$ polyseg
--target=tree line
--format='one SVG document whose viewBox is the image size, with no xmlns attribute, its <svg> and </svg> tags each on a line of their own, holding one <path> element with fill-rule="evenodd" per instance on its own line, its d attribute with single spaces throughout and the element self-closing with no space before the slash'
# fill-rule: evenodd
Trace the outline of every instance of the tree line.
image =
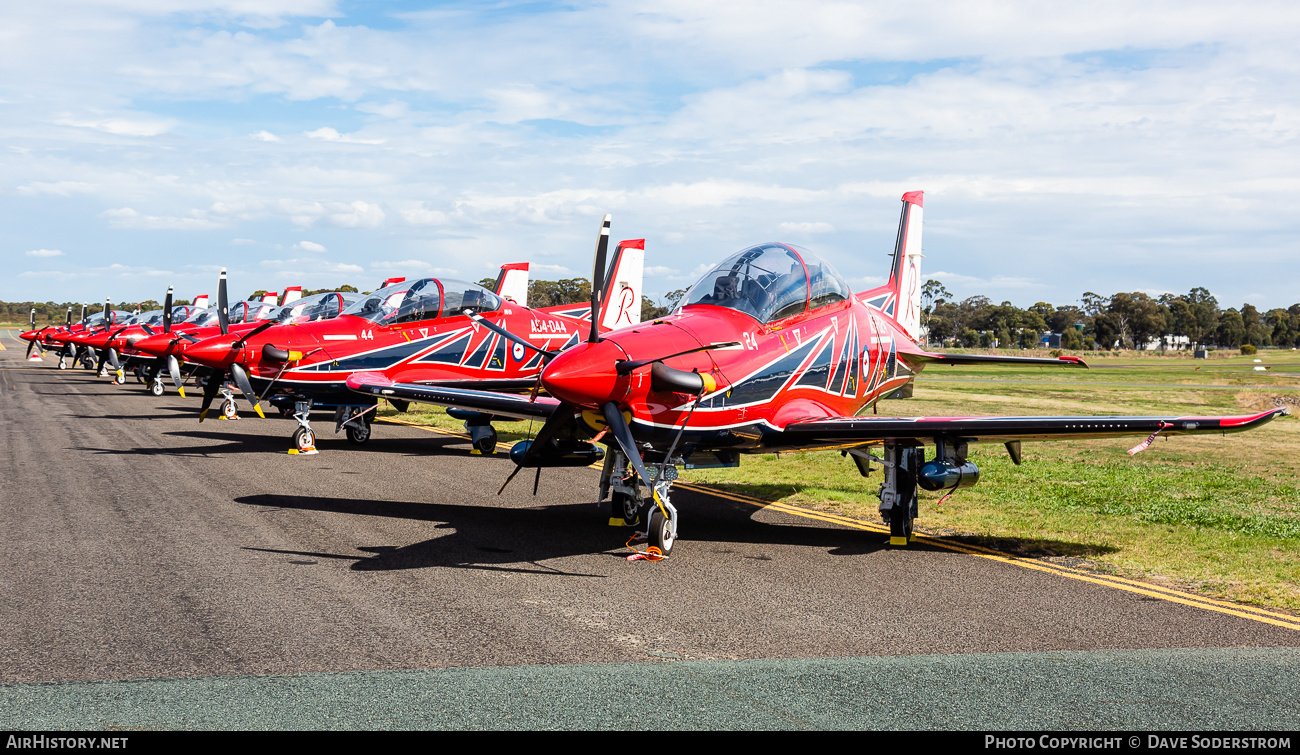
<svg viewBox="0 0 1300 755">
<path fill-rule="evenodd" d="M 1291 348 L 1300 345 L 1300 303 L 1263 312 L 1248 302 L 1240 308 L 1221 309 L 1215 297 L 1204 287 L 1194 288 L 1184 295 L 1166 294 L 1154 297 L 1141 292 L 1117 293 L 1108 297 L 1087 291 L 1080 297 L 1078 305 L 1055 306 L 1042 301 L 1022 310 L 1006 301 L 996 305 L 986 296 L 975 296 L 956 302 L 940 281 L 927 280 L 922 292 L 922 319 L 932 343 L 968 347 L 992 346 L 1028 348 L 1037 345 L 1045 333 L 1060 333 L 1062 349 L 1085 350 L 1107 350 L 1119 348 L 1144 348 L 1151 344 L 1172 347 L 1170 336 L 1184 336 L 1192 347 L 1238 348 L 1243 346 Z"/>
</svg>

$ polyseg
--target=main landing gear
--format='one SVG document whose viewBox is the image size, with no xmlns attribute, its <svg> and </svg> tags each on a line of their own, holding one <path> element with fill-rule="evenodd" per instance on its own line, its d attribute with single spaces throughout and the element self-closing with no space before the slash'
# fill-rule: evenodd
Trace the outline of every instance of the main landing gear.
<svg viewBox="0 0 1300 755">
<path fill-rule="evenodd" d="M 335 434 L 341 429 L 345 430 L 347 441 L 354 445 L 362 445 L 368 442 L 371 436 L 371 426 L 373 422 L 373 411 L 377 405 L 372 405 L 371 407 L 351 406 L 337 407 L 335 416 L 336 424 Z"/>
<path fill-rule="evenodd" d="M 921 466 L 925 463 L 924 448 L 902 446 L 896 443 L 884 443 L 882 458 L 873 455 L 863 448 L 851 449 L 845 453 L 852 454 L 862 476 L 868 476 L 872 464 L 882 465 L 884 472 L 884 481 L 881 485 L 878 493 L 880 500 L 879 511 L 883 521 L 890 527 L 890 545 L 903 546 L 915 540 L 914 522 L 918 515 L 917 475 Z"/>
<path fill-rule="evenodd" d="M 471 455 L 493 455 L 496 451 L 498 437 L 495 428 L 491 425 L 492 415 L 480 412 L 466 410 L 453 407 L 447 409 L 447 414 L 454 418 L 463 420 L 465 431 L 469 434 L 473 448 Z"/>
<path fill-rule="evenodd" d="M 600 482 L 598 502 L 610 496 L 611 526 L 632 526 L 640 528 L 633 536 L 632 541 L 644 539 L 648 548 L 655 548 L 664 558 L 669 555 L 678 536 L 678 513 L 670 499 L 670 489 L 678 477 L 677 466 L 671 463 L 646 464 L 646 468 L 652 479 L 647 483 L 641 480 L 619 448 L 613 447 L 606 456 Z"/>
</svg>

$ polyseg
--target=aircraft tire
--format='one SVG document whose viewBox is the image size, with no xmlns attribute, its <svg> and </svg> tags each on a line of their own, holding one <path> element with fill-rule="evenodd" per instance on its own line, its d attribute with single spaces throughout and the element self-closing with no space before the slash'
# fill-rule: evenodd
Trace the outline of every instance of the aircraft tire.
<svg viewBox="0 0 1300 755">
<path fill-rule="evenodd" d="M 236 416 L 237 410 L 233 401 L 228 400 L 222 403 L 222 414 L 229 419 L 230 418 Z"/>
<path fill-rule="evenodd" d="M 363 419 L 359 425 L 350 424 L 345 426 L 345 434 L 348 442 L 354 445 L 362 445 L 368 442 L 371 436 L 371 425 Z"/>
<path fill-rule="evenodd" d="M 293 441 L 296 449 L 302 451 L 314 447 L 315 443 L 315 436 L 313 431 L 307 428 L 300 427 L 293 433 Z"/>
<path fill-rule="evenodd" d="M 480 437 L 473 441 L 473 446 L 484 455 L 491 455 L 495 452 L 497 444 L 497 433 L 493 427 L 491 433 Z"/>
<path fill-rule="evenodd" d="M 649 511 L 636 497 L 616 491 L 611 494 L 611 518 L 622 518 L 627 526 L 631 526 L 644 520 Z"/>
<path fill-rule="evenodd" d="M 57 364 L 57 369 L 62 370 L 67 370 L 67 365 L 65 360 L 62 356 Z"/>
<path fill-rule="evenodd" d="M 113 375 L 112 382 L 117 385 L 121 385 L 125 384 L 126 380 L 125 375 L 120 371 Z"/>
<path fill-rule="evenodd" d="M 671 533 L 671 522 L 663 515 L 658 506 L 653 506 L 650 512 L 647 545 L 657 547 L 663 556 L 669 556 L 675 541 Z"/>
<path fill-rule="evenodd" d="M 151 395 L 158 397 L 162 396 L 165 390 L 163 385 L 159 380 L 154 382 L 150 383 L 148 389 Z"/>
</svg>

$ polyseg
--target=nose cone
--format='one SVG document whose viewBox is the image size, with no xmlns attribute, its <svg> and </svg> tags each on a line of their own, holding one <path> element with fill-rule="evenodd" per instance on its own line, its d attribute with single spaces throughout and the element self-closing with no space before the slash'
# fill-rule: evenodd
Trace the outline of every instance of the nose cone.
<svg viewBox="0 0 1300 755">
<path fill-rule="evenodd" d="M 24 332 L 18 336 L 23 340 L 31 342 L 35 340 L 39 331 L 35 330 Z"/>
<path fill-rule="evenodd" d="M 625 352 L 614 342 L 606 340 L 592 344 L 584 343 L 573 346 L 552 359 L 543 372 L 541 378 L 542 384 L 551 395 L 574 405 L 596 408 L 609 401 L 620 402 L 628 393 L 630 378 L 617 374 L 617 362 L 628 358 Z"/>
<path fill-rule="evenodd" d="M 91 335 L 85 335 L 80 338 L 80 343 L 94 349 L 102 349 L 107 348 L 107 343 L 109 339 L 109 332 L 104 331 Z"/>
<path fill-rule="evenodd" d="M 238 340 L 238 336 L 230 334 L 212 337 L 191 345 L 184 352 L 186 360 L 219 369 L 224 369 L 237 360 L 242 350 L 233 347 L 234 342 Z"/>
<path fill-rule="evenodd" d="M 175 335 L 166 333 L 157 333 L 151 336 L 147 336 L 133 343 L 134 348 L 144 353 L 154 356 L 163 357 L 167 355 L 172 341 Z"/>
</svg>

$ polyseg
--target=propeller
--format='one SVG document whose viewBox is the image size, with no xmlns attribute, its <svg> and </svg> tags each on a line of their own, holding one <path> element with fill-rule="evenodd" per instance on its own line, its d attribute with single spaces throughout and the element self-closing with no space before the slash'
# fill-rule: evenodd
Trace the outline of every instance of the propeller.
<svg viewBox="0 0 1300 755">
<path fill-rule="evenodd" d="M 591 324 L 588 342 L 595 343 L 600 340 L 598 334 L 599 325 L 598 321 L 600 307 L 604 297 L 605 271 L 611 222 L 613 217 L 607 213 L 603 218 L 599 232 L 596 246 L 591 283 Z"/>
<path fill-rule="evenodd" d="M 179 394 L 183 399 L 185 396 L 179 362 L 173 354 L 167 354 L 166 361 L 168 370 L 177 388 Z"/>
<path fill-rule="evenodd" d="M 228 334 L 229 328 L 229 311 L 227 295 L 226 270 L 224 267 L 220 269 L 218 288 L 218 320 L 221 334 L 224 335 Z"/>
<path fill-rule="evenodd" d="M 166 293 L 163 309 L 163 333 L 170 333 L 172 324 L 173 292 L 173 287 L 169 286 Z"/>
<path fill-rule="evenodd" d="M 261 418 L 265 419 L 265 415 L 260 407 L 259 399 L 258 395 L 254 392 L 247 374 L 242 365 L 236 362 L 229 365 L 228 371 L 243 396 L 252 406 L 254 410 Z"/>
<path fill-rule="evenodd" d="M 25 357 L 30 358 L 36 345 L 36 343 L 38 336 L 34 336 L 29 343 Z M 35 330 L 36 310 L 33 306 L 30 313 L 30 326 L 29 330 Z"/>
<path fill-rule="evenodd" d="M 208 412 L 213 401 L 220 391 L 221 385 L 224 381 L 224 375 L 214 370 L 214 374 L 210 375 L 205 383 L 203 399 L 200 408 L 199 419 L 200 423 L 203 422 Z"/>
<path fill-rule="evenodd" d="M 651 359 L 633 360 L 621 360 L 616 365 L 616 371 L 621 375 L 626 375 L 640 367 L 676 357 L 703 351 L 741 346 L 740 342 L 715 343 Z"/>
</svg>

